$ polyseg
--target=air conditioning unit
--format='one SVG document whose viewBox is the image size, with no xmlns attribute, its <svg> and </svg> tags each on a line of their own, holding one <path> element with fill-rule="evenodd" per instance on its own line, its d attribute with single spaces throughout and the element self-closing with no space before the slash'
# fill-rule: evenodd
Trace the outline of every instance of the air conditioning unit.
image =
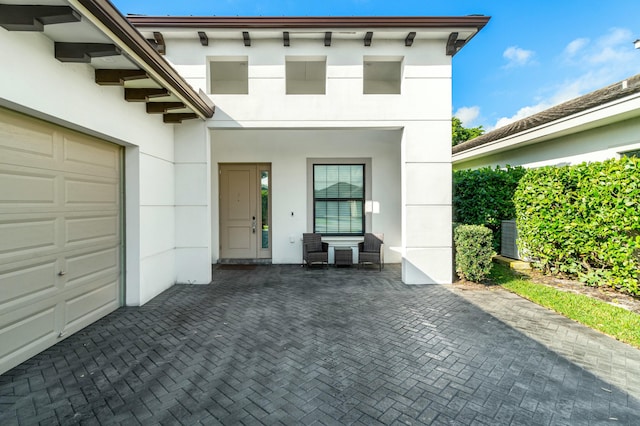
<svg viewBox="0 0 640 426">
<path fill-rule="evenodd" d="M 517 231 L 516 224 L 515 220 L 503 220 L 501 223 L 501 255 L 510 258 L 520 260 L 520 256 L 516 242 L 517 238 Z"/>
</svg>

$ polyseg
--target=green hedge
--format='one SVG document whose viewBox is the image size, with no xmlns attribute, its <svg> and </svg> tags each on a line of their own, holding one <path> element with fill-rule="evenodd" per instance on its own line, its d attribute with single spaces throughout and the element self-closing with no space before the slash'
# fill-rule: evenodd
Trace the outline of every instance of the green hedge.
<svg viewBox="0 0 640 426">
<path fill-rule="evenodd" d="M 571 274 L 591 286 L 610 286 L 636 295 L 640 294 L 638 284 L 640 264 L 640 160 L 633 158 L 625 158 L 618 160 L 610 160 L 600 163 L 588 163 L 572 166 L 529 169 L 521 180 L 514 197 L 520 248 L 521 252 L 536 261 L 536 265 L 546 271 Z"/>
<path fill-rule="evenodd" d="M 458 225 L 454 227 L 454 242 L 456 253 L 456 271 L 460 277 L 472 281 L 478 282 L 483 280 L 490 274 L 492 263 L 492 257 L 494 253 L 492 247 L 492 231 L 486 227 L 479 225 Z"/>
<path fill-rule="evenodd" d="M 454 222 L 467 224 L 484 225 L 490 228 L 493 232 L 493 249 L 499 252 L 500 244 L 500 226 L 502 220 L 509 220 L 515 218 L 515 208 L 512 200 L 519 181 L 525 172 L 525 168 L 508 166 L 504 169 L 487 167 L 473 170 L 461 170 L 453 172 L 453 190 Z"/>
</svg>

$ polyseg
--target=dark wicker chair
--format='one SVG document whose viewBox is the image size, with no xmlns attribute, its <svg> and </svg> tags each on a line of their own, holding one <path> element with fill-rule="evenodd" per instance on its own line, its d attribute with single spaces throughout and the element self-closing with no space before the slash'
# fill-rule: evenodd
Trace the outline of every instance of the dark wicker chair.
<svg viewBox="0 0 640 426">
<path fill-rule="evenodd" d="M 303 233 L 303 262 L 309 267 L 314 264 L 318 264 L 328 267 L 328 243 L 321 242 L 321 235 L 316 233 Z"/>
<path fill-rule="evenodd" d="M 366 233 L 364 236 L 364 241 L 358 244 L 358 269 L 361 265 L 370 264 L 378 264 L 380 272 L 384 267 L 384 234 L 378 234 Z"/>
</svg>

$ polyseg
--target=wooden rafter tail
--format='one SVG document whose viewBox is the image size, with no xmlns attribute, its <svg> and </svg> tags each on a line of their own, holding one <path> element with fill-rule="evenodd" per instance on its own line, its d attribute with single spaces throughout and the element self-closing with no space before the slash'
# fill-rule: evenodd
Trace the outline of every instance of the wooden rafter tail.
<svg viewBox="0 0 640 426">
<path fill-rule="evenodd" d="M 146 109 L 147 113 L 152 114 L 164 114 L 173 109 L 181 109 L 186 107 L 184 103 L 180 102 L 148 102 L 146 105 Z"/>
<path fill-rule="evenodd" d="M 100 85 L 118 85 L 123 86 L 125 81 L 140 80 L 149 78 L 148 74 L 144 70 L 116 69 L 95 69 L 95 82 Z"/>
<path fill-rule="evenodd" d="M 45 25 L 78 22 L 81 20 L 81 15 L 71 7 L 67 6 L 24 5 L 12 5 L 0 4 L 0 26 L 9 31 L 33 31 L 42 32 Z"/>
<path fill-rule="evenodd" d="M 125 88 L 125 100 L 132 102 L 147 102 L 151 98 L 155 98 L 169 96 L 169 92 L 167 89 L 153 88 Z"/>
<path fill-rule="evenodd" d="M 77 43 L 55 42 L 54 51 L 55 49 L 55 58 L 62 62 L 85 63 L 91 63 L 91 58 L 98 57 L 116 56 L 121 54 L 121 50 L 113 44 L 93 43 Z"/>
<path fill-rule="evenodd" d="M 412 46 L 413 43 L 416 35 L 416 32 L 409 32 L 409 33 L 405 39 L 405 46 L 409 47 Z"/>
<path fill-rule="evenodd" d="M 332 32 L 328 31 L 329 32 L 325 32 L 324 42 L 324 46 L 328 47 L 331 46 L 332 36 Z"/>
<path fill-rule="evenodd" d="M 200 42 L 202 46 L 208 46 L 209 42 L 209 41 L 208 37 L 206 33 L 202 31 L 199 31 L 198 34 Z"/>
<path fill-rule="evenodd" d="M 163 115 L 163 122 L 170 124 L 180 124 L 184 120 L 193 119 L 197 119 L 198 115 L 194 113 L 167 113 Z"/>
<path fill-rule="evenodd" d="M 367 47 L 371 46 L 373 34 L 373 32 L 367 32 L 364 38 L 364 46 Z"/>
</svg>

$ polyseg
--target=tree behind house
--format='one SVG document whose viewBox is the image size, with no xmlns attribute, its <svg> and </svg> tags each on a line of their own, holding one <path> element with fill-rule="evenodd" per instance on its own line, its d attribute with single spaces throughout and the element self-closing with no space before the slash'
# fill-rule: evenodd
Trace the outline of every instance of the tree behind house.
<svg viewBox="0 0 640 426">
<path fill-rule="evenodd" d="M 484 130 L 482 125 L 477 127 L 466 128 L 462 125 L 462 121 L 458 118 L 454 116 L 452 119 L 452 146 L 454 146 L 467 141 L 484 134 Z"/>
</svg>

